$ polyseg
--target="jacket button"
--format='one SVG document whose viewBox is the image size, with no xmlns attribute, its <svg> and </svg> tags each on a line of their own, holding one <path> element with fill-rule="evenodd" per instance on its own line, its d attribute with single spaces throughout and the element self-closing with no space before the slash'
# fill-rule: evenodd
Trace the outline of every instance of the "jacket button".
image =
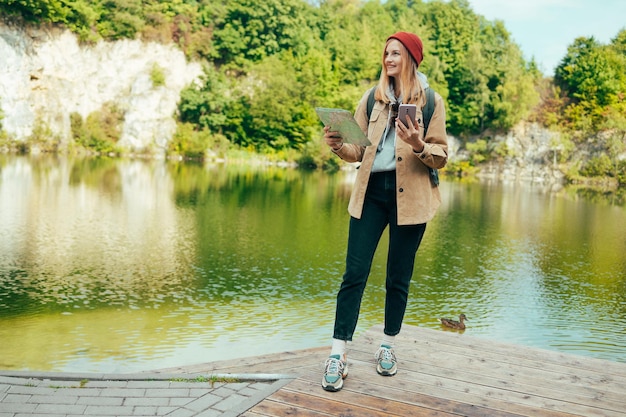
<svg viewBox="0 0 626 417">
<path fill-rule="evenodd" d="M 399 192 L 403 192 L 403 188 L 399 188 Z"/>
</svg>

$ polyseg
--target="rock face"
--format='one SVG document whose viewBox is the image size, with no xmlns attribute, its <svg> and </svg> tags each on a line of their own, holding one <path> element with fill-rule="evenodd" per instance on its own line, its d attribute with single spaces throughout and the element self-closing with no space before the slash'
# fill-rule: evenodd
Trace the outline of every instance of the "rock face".
<svg viewBox="0 0 626 417">
<path fill-rule="evenodd" d="M 504 134 L 496 134 L 489 138 L 491 148 L 506 149 L 506 155 L 498 158 L 492 158 L 479 166 L 476 174 L 480 179 L 513 182 L 522 182 L 549 185 L 561 185 L 565 179 L 561 164 L 557 163 L 559 154 L 562 150 L 560 134 L 542 127 L 538 124 L 522 121 Z M 470 154 L 458 138 L 448 136 L 448 153 L 450 161 L 461 161 L 470 159 Z M 482 135 L 469 140 L 473 141 L 482 137 Z"/>
<path fill-rule="evenodd" d="M 101 41 L 94 45 L 81 45 L 71 32 L 55 28 L 18 27 L 0 21 L 0 104 L 2 128 L 9 136 L 18 140 L 26 140 L 36 127 L 45 127 L 62 143 L 67 143 L 71 137 L 70 114 L 76 112 L 85 119 L 90 113 L 101 110 L 105 103 L 114 105 L 124 113 L 124 124 L 118 145 L 133 150 L 157 149 L 165 147 L 175 130 L 174 116 L 181 90 L 202 75 L 202 67 L 197 63 L 189 63 L 182 52 L 174 46 L 130 40 L 111 42 Z M 164 76 L 164 82 L 155 85 L 152 76 L 154 69 Z"/>
<path fill-rule="evenodd" d="M 565 175 L 560 171 L 557 161 L 557 155 L 560 150 L 559 144 L 560 140 L 559 133 L 547 130 L 536 123 L 520 122 L 505 135 L 496 135 L 494 139 L 496 143 L 503 143 L 508 151 L 508 155 L 503 162 L 486 164 L 480 171 L 479 176 L 509 181 L 518 181 L 547 184 L 562 183 Z"/>
</svg>

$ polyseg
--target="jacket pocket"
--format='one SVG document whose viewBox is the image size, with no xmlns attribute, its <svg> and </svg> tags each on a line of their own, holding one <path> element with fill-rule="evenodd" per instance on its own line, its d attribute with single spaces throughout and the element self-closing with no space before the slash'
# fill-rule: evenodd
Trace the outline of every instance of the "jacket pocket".
<svg viewBox="0 0 626 417">
<path fill-rule="evenodd" d="M 382 111 L 380 108 L 375 108 L 379 106 L 374 106 L 374 109 L 373 107 L 372 112 L 369 119 L 369 123 L 370 125 L 379 121 L 377 120 L 381 117 Z"/>
</svg>

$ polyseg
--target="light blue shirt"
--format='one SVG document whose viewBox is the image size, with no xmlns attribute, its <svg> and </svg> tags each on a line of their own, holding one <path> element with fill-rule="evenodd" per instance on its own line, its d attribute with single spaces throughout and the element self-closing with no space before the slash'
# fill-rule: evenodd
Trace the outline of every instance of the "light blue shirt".
<svg viewBox="0 0 626 417">
<path fill-rule="evenodd" d="M 392 171 L 396 169 L 395 144 L 396 140 L 395 135 L 395 123 L 388 121 L 388 127 L 385 131 L 378 146 L 377 151 L 372 168 L 372 172 L 379 172 Z M 391 118 L 391 111 L 390 116 Z"/>
</svg>

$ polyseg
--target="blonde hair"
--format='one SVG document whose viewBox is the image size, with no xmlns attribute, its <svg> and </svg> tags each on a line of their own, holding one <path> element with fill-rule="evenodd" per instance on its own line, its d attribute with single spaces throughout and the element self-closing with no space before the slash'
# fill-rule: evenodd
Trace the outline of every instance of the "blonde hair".
<svg viewBox="0 0 626 417">
<path fill-rule="evenodd" d="M 418 102 L 424 95 L 424 89 L 417 76 L 418 65 L 410 55 L 403 43 L 394 38 L 390 38 L 386 43 L 382 56 L 382 69 L 380 75 L 379 82 L 375 94 L 375 99 L 388 104 L 390 101 L 386 93 L 391 85 L 395 94 L 398 98 L 401 94 L 403 98 L 403 103 L 414 104 L 418 104 Z M 396 40 L 401 44 L 400 51 L 402 61 L 402 65 L 399 77 L 391 77 L 387 75 L 387 70 L 384 63 L 386 51 L 389 44 L 392 40 Z"/>
</svg>

